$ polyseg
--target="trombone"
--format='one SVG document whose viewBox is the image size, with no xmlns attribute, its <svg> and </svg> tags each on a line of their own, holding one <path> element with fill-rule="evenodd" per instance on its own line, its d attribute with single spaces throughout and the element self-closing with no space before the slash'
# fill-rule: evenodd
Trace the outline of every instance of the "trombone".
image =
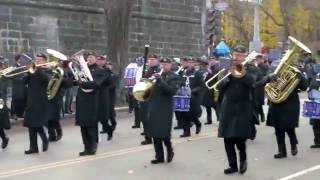
<svg viewBox="0 0 320 180">
<path fill-rule="evenodd" d="M 217 86 L 218 88 L 218 86 L 221 82 L 232 74 L 236 73 L 239 74 L 243 74 L 240 72 L 231 72 L 236 70 L 234 69 L 233 69 L 226 74 L 226 75 L 221 78 L 211 86 L 209 86 L 210 82 L 211 84 L 213 80 L 217 77 L 219 77 L 219 76 L 227 71 L 227 69 L 223 68 L 225 69 L 222 69 L 215 75 L 211 78 L 205 82 L 205 84 L 210 90 L 213 89 L 214 91 L 218 91 Z M 243 66 L 252 61 L 259 53 L 255 52 L 257 51 L 253 51 L 244 59 L 246 60 L 242 62 L 242 66 Z"/>
</svg>

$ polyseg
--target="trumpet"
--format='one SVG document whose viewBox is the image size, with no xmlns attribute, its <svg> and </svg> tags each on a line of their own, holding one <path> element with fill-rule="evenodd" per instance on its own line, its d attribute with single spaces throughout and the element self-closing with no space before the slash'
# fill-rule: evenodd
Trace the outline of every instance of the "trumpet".
<svg viewBox="0 0 320 180">
<path fill-rule="evenodd" d="M 235 77 L 240 78 L 244 76 L 246 72 L 244 65 L 245 65 L 253 60 L 259 54 L 255 51 L 252 51 L 245 59 L 240 66 L 242 66 L 238 69 L 237 67 L 232 67 L 231 71 L 226 74 L 226 75 L 221 78 L 211 86 L 208 85 L 216 78 L 227 72 L 227 68 L 226 70 L 225 68 L 221 70 L 214 76 L 205 82 L 205 84 L 209 89 L 213 89 L 214 91 L 218 91 L 217 87 L 222 81 L 231 75 L 232 75 Z"/>
<path fill-rule="evenodd" d="M 40 64 L 36 64 L 32 63 L 30 66 L 26 66 L 16 67 L 11 66 L 1 71 L 0 72 L 0 77 L 8 77 L 6 78 L 12 77 L 29 72 L 32 74 L 35 73 L 36 69 L 39 68 L 51 68 L 58 65 L 58 62 L 47 62 L 49 63 Z"/>
</svg>

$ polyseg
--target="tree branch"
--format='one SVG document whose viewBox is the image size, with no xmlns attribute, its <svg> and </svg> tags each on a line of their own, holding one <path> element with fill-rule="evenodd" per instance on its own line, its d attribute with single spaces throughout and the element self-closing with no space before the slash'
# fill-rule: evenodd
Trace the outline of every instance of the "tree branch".
<svg viewBox="0 0 320 180">
<path fill-rule="evenodd" d="M 271 18 L 272 21 L 278 26 L 284 27 L 283 26 L 285 25 L 280 23 L 265 9 L 264 8 L 261 4 L 260 6 L 260 9 L 270 18 Z"/>
</svg>

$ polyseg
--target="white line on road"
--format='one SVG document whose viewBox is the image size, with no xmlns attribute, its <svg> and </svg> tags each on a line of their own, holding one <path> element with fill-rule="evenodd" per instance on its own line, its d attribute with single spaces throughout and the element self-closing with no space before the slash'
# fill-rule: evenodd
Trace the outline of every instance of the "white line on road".
<svg viewBox="0 0 320 180">
<path fill-rule="evenodd" d="M 320 169 L 320 165 L 316 165 L 318 166 L 314 166 L 312 167 L 301 171 L 285 177 L 278 179 L 281 180 L 290 180 L 298 177 L 301 176 L 305 175 L 313 171 L 319 170 Z"/>
<path fill-rule="evenodd" d="M 28 174 L 40 171 L 45 170 L 62 167 L 75 165 L 76 164 L 83 163 L 96 160 L 104 159 L 118 156 L 125 155 L 130 153 L 134 153 L 152 149 L 153 145 L 149 145 L 145 146 L 139 146 L 128 148 L 97 154 L 96 156 L 81 157 L 73 159 L 66 160 L 55 162 L 26 167 L 25 168 L 17 169 L 1 172 L 0 173 L 0 179 L 15 176 L 26 174 Z M 173 144 L 177 144 L 186 143 L 191 141 L 195 141 L 208 138 L 215 137 L 217 132 L 211 131 L 208 132 L 204 132 L 200 135 L 188 138 L 178 138 L 172 139 L 173 143 Z"/>
</svg>

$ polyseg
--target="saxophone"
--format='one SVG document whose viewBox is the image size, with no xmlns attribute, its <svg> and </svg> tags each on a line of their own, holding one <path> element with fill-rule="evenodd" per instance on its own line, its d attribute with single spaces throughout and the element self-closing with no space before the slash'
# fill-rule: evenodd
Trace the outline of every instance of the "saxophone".
<svg viewBox="0 0 320 180">
<path fill-rule="evenodd" d="M 276 78 L 270 82 L 265 86 L 266 95 L 269 100 L 274 103 L 280 103 L 286 100 L 291 93 L 298 85 L 300 81 L 298 77 L 298 71 L 299 73 L 297 62 L 301 50 L 306 52 L 311 53 L 311 50 L 305 45 L 291 36 L 288 36 L 289 40 L 293 43 L 293 45 L 285 54 L 281 60 L 280 64 L 278 66 L 275 71 Z"/>
</svg>

